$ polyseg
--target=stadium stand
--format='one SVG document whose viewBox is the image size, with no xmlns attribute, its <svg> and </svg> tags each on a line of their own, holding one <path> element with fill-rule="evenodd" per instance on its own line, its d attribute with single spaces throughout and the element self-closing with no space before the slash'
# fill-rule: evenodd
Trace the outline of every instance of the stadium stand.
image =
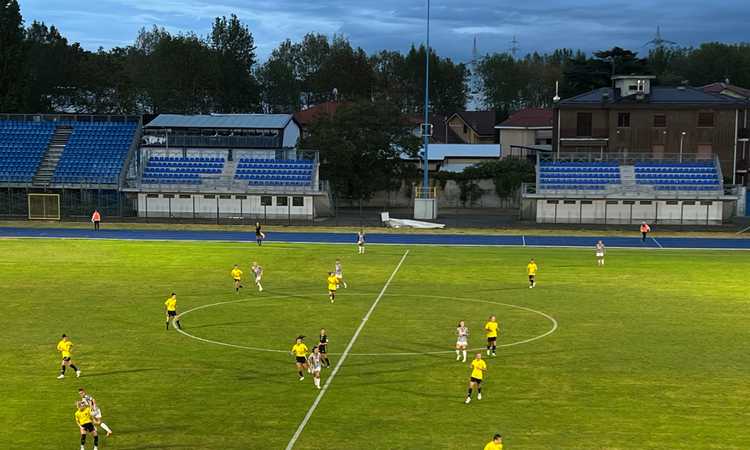
<svg viewBox="0 0 750 450">
<path fill-rule="evenodd" d="M 152 156 L 148 161 L 143 173 L 143 184 L 201 184 L 205 175 L 215 176 L 221 174 L 224 169 L 225 159 L 216 157 L 186 157 Z"/>
<path fill-rule="evenodd" d="M 83 183 L 92 184 L 116 184 L 134 138 L 137 126 L 136 122 L 71 122 L 73 131 L 65 147 L 52 179 L 52 183 L 69 184 Z"/>
<path fill-rule="evenodd" d="M 666 163 L 640 162 L 635 164 L 636 184 L 641 185 L 652 185 L 656 190 L 665 191 L 671 190 L 686 191 L 711 191 L 723 188 L 714 161 L 698 161 L 687 163 Z"/>
<path fill-rule="evenodd" d="M 254 186 L 311 186 L 313 179 L 313 161 L 309 160 L 291 160 L 261 159 L 241 158 L 235 172 L 235 179 L 240 180 L 248 180 L 248 184 Z"/>
<path fill-rule="evenodd" d="M 1 120 L 0 125 L 0 181 L 12 183 L 31 183 L 33 178 L 46 151 L 55 129 L 54 123 L 48 122 L 27 122 L 8 120 Z"/>
<path fill-rule="evenodd" d="M 568 189 L 581 190 L 604 190 L 608 185 L 620 184 L 620 167 L 616 162 L 544 162 L 539 164 L 539 185 L 541 190 L 564 190 Z"/>
</svg>

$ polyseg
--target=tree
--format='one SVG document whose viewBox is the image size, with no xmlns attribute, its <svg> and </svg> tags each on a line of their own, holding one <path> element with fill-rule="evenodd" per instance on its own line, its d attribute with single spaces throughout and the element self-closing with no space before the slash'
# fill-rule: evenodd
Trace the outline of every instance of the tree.
<svg viewBox="0 0 750 450">
<path fill-rule="evenodd" d="M 215 92 L 214 96 L 216 110 L 229 113 L 244 112 L 257 109 L 260 101 L 260 90 L 253 71 L 256 60 L 254 38 L 246 25 L 242 24 L 236 15 L 232 14 L 230 18 L 224 17 L 216 17 L 210 36 L 210 47 L 215 52 L 214 56 L 218 73 L 213 86 Z"/>
<path fill-rule="evenodd" d="M 17 0 L 0 0 L 0 111 L 7 112 L 20 112 L 22 105 L 21 93 L 23 84 L 22 65 L 25 55 L 24 33 L 23 22 Z"/>
<path fill-rule="evenodd" d="M 568 96 L 603 87 L 611 86 L 611 76 L 621 74 L 627 75 L 634 74 L 649 74 L 651 71 L 648 65 L 648 60 L 644 58 L 638 58 L 637 53 L 617 47 L 608 50 L 595 52 L 592 58 L 586 58 L 579 54 L 567 64 L 564 74 L 566 81 L 566 86 L 569 91 L 564 93 Z"/>
<path fill-rule="evenodd" d="M 280 113 L 298 111 L 300 107 L 300 101 L 302 90 L 302 83 L 298 71 L 299 46 L 286 39 L 277 48 L 273 50 L 269 58 L 258 70 L 257 75 L 262 88 L 264 111 L 272 113 Z"/>
<path fill-rule="evenodd" d="M 301 145 L 303 149 L 319 150 L 321 154 L 321 176 L 328 180 L 335 196 L 348 199 L 367 200 L 380 190 L 391 189 L 399 184 L 408 169 L 401 159 L 402 152 L 415 157 L 418 153 L 419 140 L 412 132 L 412 126 L 396 105 L 385 102 L 372 103 L 368 101 L 360 101 L 337 109 L 336 113 L 331 117 L 323 116 L 313 123 L 308 136 L 304 138 Z"/>
</svg>

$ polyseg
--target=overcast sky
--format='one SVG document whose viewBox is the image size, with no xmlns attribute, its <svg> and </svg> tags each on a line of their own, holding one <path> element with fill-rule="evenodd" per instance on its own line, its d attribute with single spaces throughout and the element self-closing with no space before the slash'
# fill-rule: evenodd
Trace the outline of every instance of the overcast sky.
<svg viewBox="0 0 750 450">
<path fill-rule="evenodd" d="M 665 38 L 686 46 L 708 41 L 736 42 L 749 41 L 750 0 L 610 0 L 540 0 L 520 1 L 498 0 L 432 0 L 431 43 L 439 53 L 465 62 L 471 58 L 472 40 L 476 34 L 480 54 L 509 50 L 513 36 L 517 37 L 519 54 L 563 47 L 592 51 L 617 45 L 643 52 L 648 51 L 644 44 L 652 38 L 658 24 Z M 207 35 L 214 17 L 236 13 L 249 26 L 255 38 L 259 56 L 264 59 L 278 43 L 287 38 L 298 40 L 309 31 L 330 35 L 337 33 L 347 36 L 353 44 L 371 52 L 382 49 L 406 50 L 413 43 L 424 42 L 426 0 L 37 0 L 19 0 L 26 24 L 38 20 L 58 26 L 66 37 L 92 50 L 130 44 L 141 27 L 157 25 L 173 32 L 193 31 L 200 35 Z"/>
</svg>

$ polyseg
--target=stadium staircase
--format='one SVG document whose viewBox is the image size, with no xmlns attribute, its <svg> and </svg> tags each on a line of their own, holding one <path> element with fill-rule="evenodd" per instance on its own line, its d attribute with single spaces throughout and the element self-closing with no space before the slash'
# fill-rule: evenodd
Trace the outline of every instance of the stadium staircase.
<svg viewBox="0 0 750 450">
<path fill-rule="evenodd" d="M 65 147 L 74 129 L 68 125 L 62 125 L 56 127 L 48 148 L 40 163 L 36 173 L 32 180 L 32 185 L 42 187 L 50 184 Z"/>
</svg>

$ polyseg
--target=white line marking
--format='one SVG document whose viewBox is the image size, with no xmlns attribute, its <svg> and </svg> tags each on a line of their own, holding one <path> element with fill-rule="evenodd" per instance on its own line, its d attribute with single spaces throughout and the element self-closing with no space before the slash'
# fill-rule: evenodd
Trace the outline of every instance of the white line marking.
<svg viewBox="0 0 750 450">
<path fill-rule="evenodd" d="M 743 233 L 749 230 L 750 230 L 750 227 L 747 227 L 737 232 L 736 235 L 742 234 Z"/>
<path fill-rule="evenodd" d="M 552 323 L 551 329 L 540 335 L 522 340 L 497 345 L 497 347 L 511 347 L 539 340 L 555 332 L 558 328 L 558 323 L 555 318 L 541 311 L 519 305 L 478 299 L 431 295 L 409 294 L 395 294 L 404 297 L 413 297 L 443 299 L 455 301 L 483 303 L 506 306 L 531 312 L 544 317 Z M 183 335 L 203 342 L 228 347 L 256 351 L 280 353 L 288 353 L 288 351 L 268 348 L 248 346 L 217 341 L 196 336 L 175 327 Z M 350 352 L 348 356 L 413 356 L 432 355 L 453 353 L 455 350 L 444 350 L 442 351 L 416 352 L 392 352 L 370 353 L 358 353 Z M 180 318 L 194 311 L 215 306 L 253 301 L 257 298 L 250 298 L 231 301 L 208 304 L 196 307 L 179 314 Z M 267 299 L 289 299 L 291 295 L 278 295 L 264 298 Z M 374 293 L 347 293 L 346 296 L 367 296 L 374 295 Z M 251 306 L 278 306 L 278 304 L 255 304 Z M 485 347 L 466 349 L 473 351 L 483 350 Z M 328 354 L 334 356 L 340 356 L 342 353 L 329 352 Z M 316 294 L 298 294 L 304 296 Z"/>
<path fill-rule="evenodd" d="M 523 247 L 526 247 L 525 235 L 522 235 L 522 243 Z"/>
<path fill-rule="evenodd" d="M 656 243 L 659 248 L 663 248 L 662 246 L 655 238 L 651 237 L 652 240 Z"/>
<path fill-rule="evenodd" d="M 299 438 L 309 420 L 328 389 L 331 383 L 346 359 L 350 351 L 368 320 L 374 310 L 409 253 L 408 249 L 404 254 L 381 290 L 379 294 L 364 317 L 350 340 L 331 374 L 327 379 L 322 389 L 317 396 L 309 409 L 286 447 L 286 450 L 291 450 Z"/>
</svg>

